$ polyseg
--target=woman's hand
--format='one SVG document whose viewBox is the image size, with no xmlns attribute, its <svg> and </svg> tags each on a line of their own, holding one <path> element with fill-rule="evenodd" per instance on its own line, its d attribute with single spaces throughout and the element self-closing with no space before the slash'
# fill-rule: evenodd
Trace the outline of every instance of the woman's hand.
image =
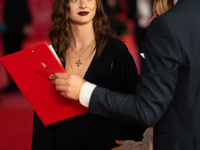
<svg viewBox="0 0 200 150">
<path fill-rule="evenodd" d="M 49 77 L 49 79 L 51 79 L 53 84 L 55 84 L 55 86 L 56 90 L 60 91 L 60 94 L 65 97 L 67 97 L 71 99 L 78 100 L 79 98 L 80 91 L 82 86 L 85 82 L 85 80 L 81 77 L 73 74 L 63 73 L 57 73 L 54 75 L 55 74 L 51 74 Z"/>
</svg>

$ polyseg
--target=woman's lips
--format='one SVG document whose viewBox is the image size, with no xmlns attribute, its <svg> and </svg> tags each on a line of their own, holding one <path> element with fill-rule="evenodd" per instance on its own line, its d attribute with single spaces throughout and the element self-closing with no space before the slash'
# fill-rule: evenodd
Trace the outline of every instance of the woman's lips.
<svg viewBox="0 0 200 150">
<path fill-rule="evenodd" d="M 89 12 L 82 12 L 84 11 L 80 12 L 79 11 L 78 15 L 83 16 L 85 16 L 89 14 Z"/>
</svg>

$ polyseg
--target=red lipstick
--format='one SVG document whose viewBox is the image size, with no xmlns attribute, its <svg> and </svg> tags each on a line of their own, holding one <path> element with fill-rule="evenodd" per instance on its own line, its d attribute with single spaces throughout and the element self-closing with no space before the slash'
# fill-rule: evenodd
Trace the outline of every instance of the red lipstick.
<svg viewBox="0 0 200 150">
<path fill-rule="evenodd" d="M 85 16 L 89 14 L 90 13 L 86 11 L 82 11 L 78 13 L 78 15 L 83 16 Z"/>
</svg>

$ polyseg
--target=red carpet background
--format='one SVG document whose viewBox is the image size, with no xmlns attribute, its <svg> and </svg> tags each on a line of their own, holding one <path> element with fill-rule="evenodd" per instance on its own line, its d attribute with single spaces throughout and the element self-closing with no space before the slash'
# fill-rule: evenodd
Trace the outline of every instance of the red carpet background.
<svg viewBox="0 0 200 150">
<path fill-rule="evenodd" d="M 0 150 L 30 150 L 31 148 L 32 133 L 33 115 L 33 111 L 31 107 L 24 97 L 20 92 L 15 92 L 11 93 L 2 94 L 2 92 L 0 98 Z"/>
<path fill-rule="evenodd" d="M 33 110 L 30 105 L 22 94 L 18 91 L 10 93 L 4 93 L 0 92 L 0 150 L 30 150 L 31 148 L 32 133 L 33 115 Z M 42 41 L 48 41 L 48 29 L 51 23 L 51 11 L 53 0 L 28 0 L 31 13 L 32 16 L 33 34 L 25 40 L 21 48 L 24 49 Z M 6 73 L 4 69 L 0 63 L 0 91 L 7 85 L 9 81 Z M 3 0 L 0 0 L 0 22 L 2 21 L 3 9 Z M 0 56 L 3 56 L 3 51 L 1 37 L 0 38 Z"/>
<path fill-rule="evenodd" d="M 30 150 L 31 148 L 32 129 L 33 119 L 33 110 L 25 98 L 20 91 L 5 93 L 1 92 L 1 91 L 9 82 L 7 74 L 1 64 L 0 65 L 0 150 Z M 50 19 L 53 0 L 28 0 L 32 16 L 32 22 L 34 31 L 32 35 L 25 40 L 23 44 L 22 49 L 32 46 L 39 42 L 44 41 L 49 41 L 48 36 L 48 29 L 51 23 L 51 19 Z M 138 68 L 139 74 L 141 65 L 139 60 L 137 47 L 135 43 L 135 37 L 133 36 L 134 30 L 134 23 L 127 19 L 123 14 L 120 16 L 123 21 L 127 23 L 127 26 L 129 30 L 129 33 L 123 36 L 122 35 L 122 39 L 128 47 L 130 52 L 133 56 L 136 62 Z M 0 23 L 2 20 L 3 4 L 3 0 L 0 0 Z M 3 50 L 1 40 L 1 35 L 0 37 L 0 56 L 4 55 L 3 54 Z M 123 7 L 123 12 L 126 12 L 128 10 Z M 124 5 L 124 0 L 121 0 L 121 4 Z"/>
</svg>

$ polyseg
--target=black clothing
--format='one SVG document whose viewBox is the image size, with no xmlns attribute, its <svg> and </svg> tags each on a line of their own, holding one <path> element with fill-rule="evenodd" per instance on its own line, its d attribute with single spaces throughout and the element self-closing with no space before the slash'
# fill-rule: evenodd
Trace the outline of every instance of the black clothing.
<svg viewBox="0 0 200 150">
<path fill-rule="evenodd" d="M 141 27 L 138 23 L 138 18 L 139 20 L 138 15 L 137 0 L 127 0 L 128 8 L 128 18 L 132 19 L 135 23 L 135 30 L 134 35 L 136 38 L 136 42 L 140 52 L 143 52 L 144 50 L 144 44 L 146 37 L 146 33 L 147 27 Z M 151 4 L 151 8 L 153 8 L 153 0 L 150 0 Z"/>
<path fill-rule="evenodd" d="M 32 23 L 31 22 L 31 16 L 28 5 L 27 0 L 4 0 L 4 8 L 3 23 L 5 27 L 5 31 L 2 32 L 2 42 L 4 51 L 4 55 L 7 55 L 18 51 L 21 50 L 22 43 L 26 37 L 27 36 L 23 34 L 23 29 L 24 25 Z M 9 92 L 13 90 L 17 90 L 18 88 L 10 76 L 10 81 L 9 85 L 5 90 L 4 88 L 4 92 Z"/>
<path fill-rule="evenodd" d="M 34 116 L 34 124 L 33 137 L 32 150 L 108 150 L 113 147 L 118 146 L 114 143 L 116 139 L 121 140 L 130 139 L 137 140 L 141 140 L 143 136 L 142 136 L 144 128 L 132 125 L 132 124 L 120 121 L 114 119 L 97 116 L 90 113 L 88 113 L 66 120 L 50 126 L 44 127 L 40 120 L 36 114 Z M 126 46 L 120 41 L 114 39 L 110 39 L 107 43 L 100 57 L 95 56 L 90 65 L 86 73 L 84 78 L 89 81 L 96 84 L 103 86 L 115 91 L 119 91 L 125 93 L 131 93 L 134 91 L 138 81 L 138 75 L 136 67 L 133 59 Z"/>
<path fill-rule="evenodd" d="M 28 5 L 27 0 L 5 0 L 4 3 L 5 7 L 4 8 L 5 12 L 4 10 L 3 22 L 4 22 L 6 26 L 6 30 L 3 34 L 2 38 L 3 42 L 3 46 L 5 54 L 5 55 L 13 53 L 20 50 L 21 49 L 21 45 L 25 37 L 26 36 L 22 33 L 22 29 L 25 24 L 30 24 L 31 22 L 31 16 Z"/>
</svg>

